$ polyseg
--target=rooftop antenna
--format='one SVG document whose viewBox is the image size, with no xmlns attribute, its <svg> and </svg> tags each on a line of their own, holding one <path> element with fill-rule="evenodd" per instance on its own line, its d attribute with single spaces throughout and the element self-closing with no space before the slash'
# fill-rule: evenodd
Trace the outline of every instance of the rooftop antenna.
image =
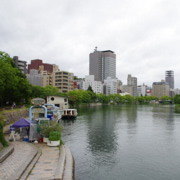
<svg viewBox="0 0 180 180">
<path fill-rule="evenodd" d="M 94 50 L 96 53 L 97 49 L 97 45 Z"/>
</svg>

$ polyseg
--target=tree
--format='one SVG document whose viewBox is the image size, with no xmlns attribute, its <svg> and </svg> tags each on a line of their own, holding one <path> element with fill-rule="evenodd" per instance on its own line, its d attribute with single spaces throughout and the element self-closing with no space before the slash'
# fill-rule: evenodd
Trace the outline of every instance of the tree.
<svg viewBox="0 0 180 180">
<path fill-rule="evenodd" d="M 89 91 L 94 92 L 91 86 L 89 85 L 88 89 L 86 90 Z"/>
</svg>

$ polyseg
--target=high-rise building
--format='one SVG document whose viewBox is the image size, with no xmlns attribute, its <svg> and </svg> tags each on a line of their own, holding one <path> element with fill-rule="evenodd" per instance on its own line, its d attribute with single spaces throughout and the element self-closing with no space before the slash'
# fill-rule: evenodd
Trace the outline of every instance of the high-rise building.
<svg viewBox="0 0 180 180">
<path fill-rule="evenodd" d="M 174 89 L 174 71 L 170 70 L 167 70 L 165 73 L 165 80 L 169 85 L 170 89 Z"/>
<path fill-rule="evenodd" d="M 109 50 L 103 51 L 98 51 L 96 47 L 94 51 L 94 52 L 89 54 L 89 75 L 94 75 L 95 79 L 93 80 L 98 81 L 103 81 L 108 78 L 106 77 L 111 77 L 113 79 L 117 78 L 116 77 L 116 55 L 113 51 Z"/>
</svg>

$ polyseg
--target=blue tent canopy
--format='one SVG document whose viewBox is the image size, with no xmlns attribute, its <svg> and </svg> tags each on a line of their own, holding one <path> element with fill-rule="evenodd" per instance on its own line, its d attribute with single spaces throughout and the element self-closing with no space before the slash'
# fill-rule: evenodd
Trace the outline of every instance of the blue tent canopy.
<svg viewBox="0 0 180 180">
<path fill-rule="evenodd" d="M 12 127 L 16 128 L 20 127 L 18 128 L 25 127 L 29 127 L 30 125 L 30 121 L 24 118 L 21 118 L 21 119 L 15 122 L 12 126 Z"/>
</svg>

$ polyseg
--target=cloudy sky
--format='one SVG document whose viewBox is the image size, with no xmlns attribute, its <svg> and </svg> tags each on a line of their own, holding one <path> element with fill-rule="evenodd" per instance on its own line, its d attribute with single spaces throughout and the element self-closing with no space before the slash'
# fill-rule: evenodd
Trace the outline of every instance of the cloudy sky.
<svg viewBox="0 0 180 180">
<path fill-rule="evenodd" d="M 165 70 L 174 70 L 175 76 L 175 87 L 180 89 L 180 0 L 0 0 L 0 51 L 6 51 L 11 57 L 19 55 L 19 59 L 27 61 L 29 64 L 32 59 L 40 58 L 45 63 L 58 64 L 60 69 L 72 72 L 79 77 L 83 77 L 89 73 L 89 53 L 94 51 L 95 45 L 100 50 L 111 50 L 115 52 L 117 56 L 117 78 L 122 80 L 123 84 L 127 84 L 127 75 L 130 74 L 138 79 L 138 84 L 146 83 L 144 84 L 151 86 L 154 81 L 160 81 L 165 78 Z"/>
</svg>

